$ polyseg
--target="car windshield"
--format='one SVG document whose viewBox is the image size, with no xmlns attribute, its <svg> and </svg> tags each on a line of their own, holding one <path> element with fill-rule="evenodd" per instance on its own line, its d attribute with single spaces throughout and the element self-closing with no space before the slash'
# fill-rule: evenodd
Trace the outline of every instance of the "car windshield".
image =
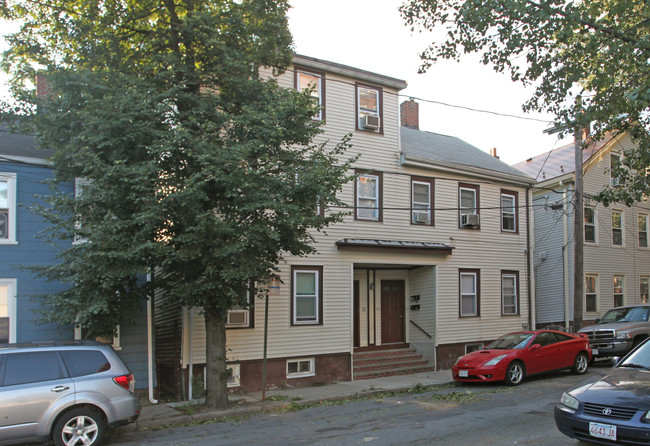
<svg viewBox="0 0 650 446">
<path fill-rule="evenodd" d="M 612 309 L 605 314 L 598 323 L 602 324 L 620 322 L 635 322 L 648 321 L 650 311 L 650 307 L 630 307 L 628 308 L 624 308 Z"/>
<path fill-rule="evenodd" d="M 499 338 L 487 346 L 486 349 L 520 349 L 525 347 L 530 339 L 534 336 L 534 333 L 514 333 L 506 335 Z"/>
<path fill-rule="evenodd" d="M 650 369 L 650 342 L 646 342 L 617 365 L 617 367 L 627 367 L 646 368 Z"/>
</svg>

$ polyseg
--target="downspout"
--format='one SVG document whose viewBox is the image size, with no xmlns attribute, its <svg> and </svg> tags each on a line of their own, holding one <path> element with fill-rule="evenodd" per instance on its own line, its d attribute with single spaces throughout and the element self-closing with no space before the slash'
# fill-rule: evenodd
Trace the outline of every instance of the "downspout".
<svg viewBox="0 0 650 446">
<path fill-rule="evenodd" d="M 526 261 L 527 286 L 528 308 L 528 328 L 532 330 L 535 328 L 533 324 L 533 308 L 532 289 L 531 258 L 533 252 L 531 248 L 531 238 L 530 234 L 531 228 L 530 220 L 531 216 L 530 207 L 530 195 L 532 192 L 532 186 L 527 188 L 526 193 L 526 248 L 527 252 Z"/>
<path fill-rule="evenodd" d="M 152 317 L 153 319 L 152 303 L 153 293 L 147 300 L 147 338 L 148 372 L 148 392 L 149 400 L 152 404 L 156 404 L 159 402 L 154 398 L 153 377 L 153 328 Z M 152 276 L 150 272 L 147 275 L 147 282 L 152 282 Z"/>
</svg>

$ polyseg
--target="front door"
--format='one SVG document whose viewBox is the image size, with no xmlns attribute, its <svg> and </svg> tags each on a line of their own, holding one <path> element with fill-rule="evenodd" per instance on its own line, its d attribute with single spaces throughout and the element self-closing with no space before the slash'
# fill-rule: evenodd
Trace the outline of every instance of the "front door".
<svg viewBox="0 0 650 446">
<path fill-rule="evenodd" d="M 405 284 L 404 280 L 381 280 L 381 344 L 400 343 L 405 342 Z"/>
<path fill-rule="evenodd" d="M 359 297 L 360 289 L 360 283 L 358 280 L 354 280 L 353 285 L 353 300 L 354 310 L 353 308 L 354 316 L 354 337 L 353 341 L 354 343 L 354 347 L 360 347 L 360 308 L 359 310 L 360 302 L 360 295 Z"/>
</svg>

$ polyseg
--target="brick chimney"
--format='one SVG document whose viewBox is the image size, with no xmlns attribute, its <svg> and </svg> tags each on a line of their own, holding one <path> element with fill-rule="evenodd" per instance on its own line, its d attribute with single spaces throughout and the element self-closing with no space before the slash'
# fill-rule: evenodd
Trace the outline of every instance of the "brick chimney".
<svg viewBox="0 0 650 446">
<path fill-rule="evenodd" d="M 489 154 L 490 152 L 490 155 L 498 159 L 499 159 L 499 156 L 497 154 L 497 149 L 495 148 L 491 148 Z"/>
<path fill-rule="evenodd" d="M 400 108 L 401 121 L 401 125 L 406 127 L 415 129 L 419 129 L 419 104 L 415 100 L 411 99 L 401 103 Z"/>
<path fill-rule="evenodd" d="M 50 91 L 49 85 L 47 81 L 45 72 L 41 72 L 37 73 L 36 78 L 36 89 L 37 97 L 41 98 L 45 98 L 49 95 Z"/>
</svg>

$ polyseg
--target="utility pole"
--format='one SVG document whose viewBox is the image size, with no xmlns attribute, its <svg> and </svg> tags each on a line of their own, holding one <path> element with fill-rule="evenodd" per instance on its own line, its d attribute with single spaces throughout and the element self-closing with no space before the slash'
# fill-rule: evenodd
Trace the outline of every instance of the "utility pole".
<svg viewBox="0 0 650 446">
<path fill-rule="evenodd" d="M 584 209 L 583 186 L 583 166 L 582 143 L 582 129 L 580 123 L 581 105 L 581 96 L 576 97 L 576 124 L 574 130 L 575 172 L 575 192 L 574 196 L 575 236 L 574 275 L 574 319 L 573 332 L 577 332 L 581 328 L 583 312 L 584 280 Z"/>
</svg>

